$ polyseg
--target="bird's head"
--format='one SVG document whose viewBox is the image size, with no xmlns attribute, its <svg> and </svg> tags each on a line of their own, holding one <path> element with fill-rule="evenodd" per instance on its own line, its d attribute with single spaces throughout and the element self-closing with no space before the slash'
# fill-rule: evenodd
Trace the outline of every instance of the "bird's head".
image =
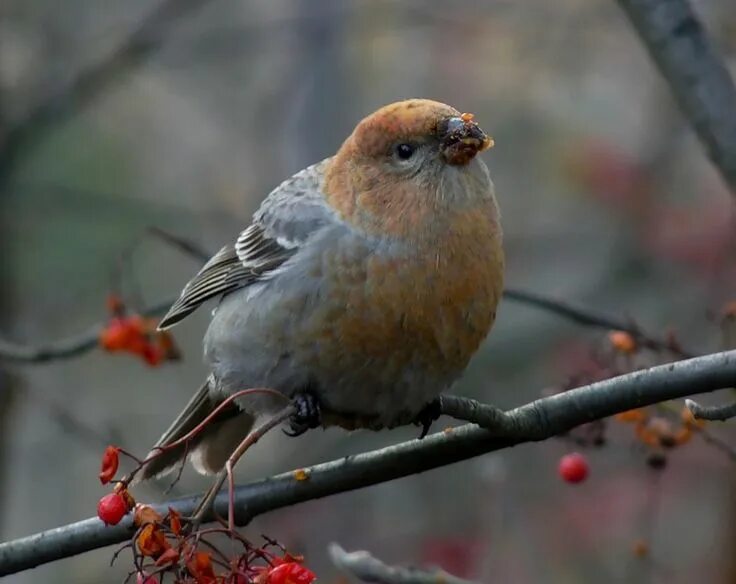
<svg viewBox="0 0 736 584">
<path fill-rule="evenodd" d="M 428 219 L 440 219 L 449 212 L 477 202 L 481 199 L 493 199 L 493 188 L 486 166 L 478 159 L 477 154 L 493 146 L 493 141 L 476 123 L 472 114 L 463 114 L 446 104 L 424 99 L 413 99 L 387 105 L 361 121 L 333 159 L 326 175 L 325 191 L 332 204 L 346 219 L 368 230 L 409 231 Z"/>
</svg>

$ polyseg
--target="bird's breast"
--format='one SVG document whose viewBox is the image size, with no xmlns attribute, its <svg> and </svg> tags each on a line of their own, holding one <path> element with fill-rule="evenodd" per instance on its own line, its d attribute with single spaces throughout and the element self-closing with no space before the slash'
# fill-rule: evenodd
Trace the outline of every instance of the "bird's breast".
<svg viewBox="0 0 736 584">
<path fill-rule="evenodd" d="M 413 248 L 404 246 L 396 253 L 374 251 L 359 259 L 348 249 L 332 249 L 326 261 L 333 266 L 326 289 L 330 314 L 325 314 L 320 327 L 321 341 L 346 362 L 360 360 L 399 378 L 412 368 L 443 378 L 454 378 L 463 370 L 491 327 L 501 293 L 503 276 L 503 256 L 498 223 L 491 214 L 468 213 L 454 218 L 441 238 L 436 241 L 427 241 Z"/>
</svg>

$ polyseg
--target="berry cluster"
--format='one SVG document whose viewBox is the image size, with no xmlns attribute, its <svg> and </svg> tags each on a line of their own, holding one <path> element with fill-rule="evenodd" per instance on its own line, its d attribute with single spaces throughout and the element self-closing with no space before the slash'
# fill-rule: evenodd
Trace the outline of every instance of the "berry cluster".
<svg viewBox="0 0 736 584">
<path fill-rule="evenodd" d="M 705 433 L 703 420 L 696 420 L 689 409 L 666 403 L 644 408 L 640 408 L 617 414 L 610 419 L 598 420 L 575 428 L 563 437 L 581 447 L 603 447 L 607 440 L 606 432 L 611 419 L 616 422 L 632 425 L 636 441 L 646 449 L 646 464 L 655 469 L 661 469 L 667 465 L 667 451 L 689 442 L 696 433 Z M 591 352 L 585 365 L 564 387 L 550 390 L 554 392 L 563 391 L 587 383 L 592 383 L 636 369 L 633 361 L 635 357 L 642 358 L 645 348 L 655 353 L 664 350 L 677 354 L 683 351 L 673 334 L 668 335 L 664 348 L 656 348 L 639 341 L 628 331 L 610 331 L 606 336 L 604 346 Z M 585 480 L 589 473 L 589 465 L 584 455 L 574 451 L 562 457 L 558 464 L 558 475 L 568 483 L 579 483 Z"/>
<path fill-rule="evenodd" d="M 311 584 L 316 578 L 315 574 L 303 565 L 303 558 L 291 555 L 273 540 L 267 539 L 263 545 L 257 546 L 238 533 L 223 526 L 203 529 L 190 529 L 180 515 L 171 507 L 165 517 L 150 506 L 138 504 L 134 511 L 134 524 L 138 528 L 132 542 L 125 545 L 132 549 L 135 569 L 128 575 L 146 584 L 158 584 L 168 580 L 176 584 Z M 222 536 L 231 542 L 229 556 L 219 549 L 215 541 L 216 536 Z"/>
<path fill-rule="evenodd" d="M 115 294 L 108 297 L 107 306 L 111 317 L 99 335 L 99 345 L 109 352 L 125 352 L 138 356 L 151 366 L 156 366 L 166 361 L 180 359 L 180 354 L 169 332 L 157 330 L 157 320 L 144 317 L 138 314 L 130 314 L 121 300 Z"/>
<path fill-rule="evenodd" d="M 232 522 L 222 522 L 216 527 L 200 528 L 199 520 L 186 520 L 171 506 L 165 516 L 149 505 L 137 504 L 128 490 L 128 485 L 133 476 L 146 463 L 119 447 L 107 446 L 102 457 L 99 478 L 103 485 L 114 483 L 114 490 L 100 499 L 97 509 L 98 518 L 107 525 L 116 525 L 132 511 L 132 521 L 137 530 L 130 541 L 115 556 L 127 547 L 132 550 L 134 567 L 127 580 L 135 576 L 137 584 L 161 584 L 165 582 L 176 584 L 310 584 L 317 577 L 302 564 L 302 558 L 291 555 L 273 540 L 267 539 L 264 545 L 256 546 L 235 530 Z M 119 468 L 121 454 L 129 457 L 137 463 L 137 470 L 122 479 L 114 479 Z M 216 544 L 218 539 L 230 542 L 228 555 L 221 551 Z M 298 471 L 297 480 L 308 480 L 308 475 L 303 471 Z"/>
</svg>

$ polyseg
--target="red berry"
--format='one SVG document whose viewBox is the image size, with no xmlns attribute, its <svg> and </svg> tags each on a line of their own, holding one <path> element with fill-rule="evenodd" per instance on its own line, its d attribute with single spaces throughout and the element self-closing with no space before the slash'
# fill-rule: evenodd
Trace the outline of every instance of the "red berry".
<svg viewBox="0 0 736 584">
<path fill-rule="evenodd" d="M 275 567 L 269 570 L 267 574 L 267 582 L 270 584 L 311 584 L 316 578 L 315 574 L 307 568 L 296 562 L 286 562 Z"/>
<path fill-rule="evenodd" d="M 144 573 L 138 572 L 136 578 L 136 584 L 159 584 L 159 581 L 157 577 L 152 575 L 147 575 Z"/>
<path fill-rule="evenodd" d="M 147 364 L 151 366 L 157 366 L 164 360 L 165 356 L 163 350 L 159 347 L 150 343 L 146 342 L 146 344 L 142 345 L 140 349 L 140 354 Z"/>
<path fill-rule="evenodd" d="M 110 493 L 101 498 L 98 503 L 97 512 L 99 518 L 107 525 L 117 525 L 128 512 L 128 507 L 124 498 L 119 493 Z"/>
<path fill-rule="evenodd" d="M 118 351 L 124 349 L 130 341 L 131 335 L 130 328 L 125 320 L 119 317 L 113 317 L 100 334 L 99 341 L 103 348 L 108 351 Z"/>
<path fill-rule="evenodd" d="M 120 448 L 113 446 L 108 446 L 104 451 L 102 459 L 101 470 L 99 474 L 99 478 L 102 484 L 104 485 L 108 483 L 112 480 L 118 469 L 119 465 L 119 456 Z"/>
<path fill-rule="evenodd" d="M 561 478 L 567 482 L 572 483 L 579 483 L 585 480 L 589 473 L 589 466 L 585 457 L 579 453 L 575 452 L 566 455 L 561 458 L 558 467 L 558 472 Z"/>
</svg>

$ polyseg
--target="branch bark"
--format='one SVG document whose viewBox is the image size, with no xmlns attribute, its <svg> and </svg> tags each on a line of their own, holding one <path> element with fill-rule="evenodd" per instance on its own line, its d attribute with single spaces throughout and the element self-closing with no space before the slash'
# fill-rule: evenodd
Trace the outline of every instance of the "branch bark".
<svg viewBox="0 0 736 584">
<path fill-rule="evenodd" d="M 736 90 L 732 79 L 722 60 L 713 47 L 702 25 L 687 0 L 617 0 L 647 48 L 657 67 L 668 83 L 682 111 L 693 127 L 710 158 L 731 190 L 736 197 Z"/>
<path fill-rule="evenodd" d="M 708 406 L 704 406 L 692 400 L 686 400 L 686 405 L 697 419 L 716 421 L 724 421 L 736 417 L 736 402 L 724 405 Z"/>
<path fill-rule="evenodd" d="M 413 440 L 375 451 L 350 456 L 304 469 L 308 480 L 299 480 L 290 472 L 238 487 L 235 492 L 235 521 L 240 525 L 246 524 L 257 515 L 302 502 L 373 485 L 433 469 L 526 442 L 543 440 L 568 431 L 581 424 L 634 408 L 725 388 L 736 386 L 736 351 L 729 351 L 663 365 L 613 378 L 540 399 L 504 413 L 504 430 L 513 429 L 512 436 L 471 424 L 431 435 L 423 440 Z M 0 576 L 18 572 L 42 564 L 127 540 L 134 532 L 131 517 L 114 527 L 105 527 L 98 519 L 93 518 L 0 544 Z M 164 514 L 169 504 L 186 516 L 192 513 L 201 498 L 197 496 L 175 500 L 159 506 Z M 219 516 L 226 514 L 229 501 L 226 491 L 217 497 L 214 507 Z"/>
</svg>

